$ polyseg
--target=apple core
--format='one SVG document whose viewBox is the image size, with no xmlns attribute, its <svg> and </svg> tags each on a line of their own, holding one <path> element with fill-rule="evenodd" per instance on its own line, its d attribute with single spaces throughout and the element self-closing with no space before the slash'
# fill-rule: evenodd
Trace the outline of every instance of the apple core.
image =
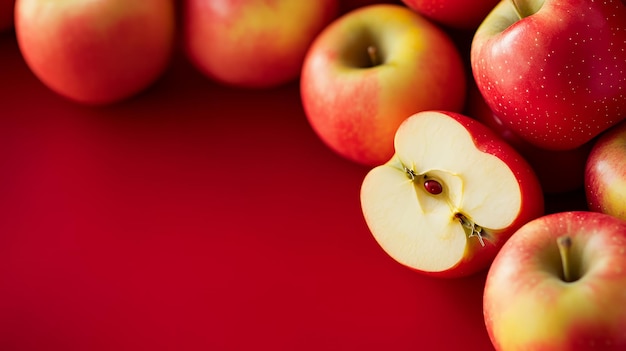
<svg viewBox="0 0 626 351">
<path fill-rule="evenodd" d="M 522 206 L 522 190 L 514 172 L 503 159 L 480 144 L 482 126 L 461 115 L 436 111 L 424 111 L 415 114 L 406 119 L 397 130 L 394 141 L 395 155 L 386 163 L 370 170 L 363 181 L 361 189 L 361 202 L 363 214 L 370 231 L 383 249 L 400 263 L 423 272 L 447 274 L 468 274 L 464 267 L 474 257 L 493 254 L 500 243 L 499 237 L 514 223 Z M 488 184 L 484 180 L 489 178 L 495 179 Z M 476 263 L 477 268 L 484 263 Z"/>
<path fill-rule="evenodd" d="M 485 246 L 484 240 L 487 234 L 480 225 L 477 224 L 455 208 L 450 199 L 446 199 L 445 201 L 448 205 L 453 213 L 453 218 L 459 221 L 468 239 L 476 236 L 483 247 Z M 432 195 L 439 195 L 443 193 L 444 187 L 442 183 L 425 174 L 419 175 L 413 170 L 405 166 L 403 166 L 408 178 L 415 183 L 421 183 L 427 192 Z"/>
</svg>

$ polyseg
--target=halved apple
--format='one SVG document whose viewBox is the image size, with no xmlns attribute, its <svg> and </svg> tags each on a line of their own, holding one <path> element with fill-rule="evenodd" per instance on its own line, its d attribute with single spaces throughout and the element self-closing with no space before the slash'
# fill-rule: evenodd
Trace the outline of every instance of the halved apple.
<svg viewBox="0 0 626 351">
<path fill-rule="evenodd" d="M 522 225 L 544 213 L 543 192 L 535 173 L 519 153 L 488 128 L 475 120 L 457 113 L 441 111 L 424 111 L 412 115 L 399 126 L 394 139 L 395 154 L 390 161 L 371 170 L 363 180 L 360 197 L 363 214 L 371 233 L 384 250 L 396 261 L 417 271 L 440 276 L 462 276 L 472 274 L 488 266 L 508 237 Z"/>
</svg>

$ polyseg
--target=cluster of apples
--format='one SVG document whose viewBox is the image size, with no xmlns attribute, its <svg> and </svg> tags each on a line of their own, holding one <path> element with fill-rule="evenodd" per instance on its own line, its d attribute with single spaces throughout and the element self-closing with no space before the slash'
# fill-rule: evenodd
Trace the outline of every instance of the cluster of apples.
<svg viewBox="0 0 626 351">
<path fill-rule="evenodd" d="M 356 9 L 332 21 L 313 41 L 304 60 L 300 80 L 303 107 L 314 130 L 329 148 L 351 161 L 371 167 L 361 186 L 360 200 L 365 222 L 382 249 L 400 264 L 433 277 L 463 277 L 488 268 L 483 307 L 486 327 L 496 350 L 626 350 L 626 302 L 626 190 L 626 58 L 626 4 L 619 0 L 505 0 L 453 1 L 402 0 L 402 4 L 377 4 Z M 588 211 L 574 210 L 545 214 L 544 194 L 577 191 L 585 187 Z M 470 33 L 469 45 L 463 49 L 454 33 Z"/>
<path fill-rule="evenodd" d="M 81 103 L 106 104 L 123 100 L 145 89 L 165 71 L 179 38 L 183 51 L 199 72 L 222 84 L 253 89 L 272 88 L 298 79 L 303 108 L 313 130 L 327 146 L 346 159 L 370 167 L 361 187 L 360 202 L 366 224 L 384 251 L 402 265 L 434 277 L 461 277 L 488 269 L 484 298 L 485 324 L 496 350 L 548 350 L 626 349 L 626 117 L 626 0 L 237 0 L 64 0 L 0 0 L 0 6 L 15 6 L 10 16 L 0 7 L 0 30 L 14 24 L 18 44 L 28 65 L 44 84 L 63 96 Z M 585 188 L 589 210 L 545 214 L 544 195 Z"/>
<path fill-rule="evenodd" d="M 257 88 L 269 88 L 298 79 L 306 50 L 316 34 L 341 12 L 359 5 L 351 0 L 278 1 L 252 0 L 243 1 L 207 0 L 102 0 L 95 1 L 73 0 L 56 1 L 46 0 L 0 0 L 0 31 L 13 27 L 23 57 L 28 66 L 41 82 L 60 95 L 78 103 L 97 105 L 113 104 L 131 97 L 151 86 L 168 68 L 175 50 L 182 49 L 191 63 L 201 72 L 215 81 L 240 87 Z"/>
</svg>

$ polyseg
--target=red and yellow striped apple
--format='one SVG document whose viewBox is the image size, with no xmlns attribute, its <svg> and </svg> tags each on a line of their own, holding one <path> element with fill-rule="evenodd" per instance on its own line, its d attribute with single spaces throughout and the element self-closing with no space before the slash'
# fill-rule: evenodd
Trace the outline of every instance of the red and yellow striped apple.
<svg viewBox="0 0 626 351">
<path fill-rule="evenodd" d="M 626 253 L 626 221 L 601 213 L 585 211 L 568 211 L 550 214 L 531 221 L 519 229 L 505 244 L 494 260 L 488 272 L 484 288 L 483 307 L 486 328 L 496 350 L 501 351 L 543 350 L 547 351 L 560 350 L 626 350 Z"/>
<path fill-rule="evenodd" d="M 214 80 L 229 85 L 248 88 L 270 88 L 296 80 L 299 76 L 306 51 L 317 34 L 338 15 L 339 7 L 338 0 L 295 1 L 291 0 L 183 0 L 182 33 L 183 46 L 191 62 L 204 74 Z"/>
<path fill-rule="evenodd" d="M 402 123 L 395 136 L 395 155 L 390 161 L 371 170 L 363 180 L 360 196 L 363 215 L 370 231 L 385 252 L 399 263 L 412 269 L 432 276 L 451 277 L 470 275 L 488 267 L 506 240 L 521 226 L 544 213 L 543 195 L 539 182 L 531 168 L 519 153 L 487 127 L 471 118 L 460 114 L 442 111 L 423 111 L 411 116 Z"/>
<path fill-rule="evenodd" d="M 43 83 L 58 94 L 75 101 L 88 104 L 107 104 L 122 100 L 142 91 L 158 79 L 168 66 L 174 45 L 175 23 L 174 0 L 102 0 L 94 1 L 72 0 L 17 0 L 15 6 L 15 30 L 20 50 L 28 66 Z"/>
<path fill-rule="evenodd" d="M 300 83 L 302 103 L 311 126 L 324 143 L 337 153 L 349 160 L 366 165 L 379 165 L 388 161 L 393 154 L 393 136 L 401 122 L 416 112 L 432 109 L 459 111 L 463 108 L 466 95 L 466 73 L 460 53 L 448 35 L 422 16 L 402 5 L 378 4 L 363 7 L 343 15 L 324 29 L 311 45 L 303 65 Z"/>
</svg>

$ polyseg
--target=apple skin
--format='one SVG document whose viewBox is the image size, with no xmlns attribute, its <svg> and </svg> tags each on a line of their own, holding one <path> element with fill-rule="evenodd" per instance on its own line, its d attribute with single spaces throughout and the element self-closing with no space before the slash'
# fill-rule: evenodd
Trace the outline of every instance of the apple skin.
<svg viewBox="0 0 626 351">
<path fill-rule="evenodd" d="M 477 29 L 471 48 L 471 64 L 474 77 L 488 104 L 504 123 L 523 139 L 540 148 L 559 150 L 573 149 L 590 141 L 603 131 L 626 117 L 626 103 L 623 88 L 626 83 L 626 50 L 615 50 L 623 47 L 626 40 L 626 6 L 619 0 L 596 1 L 586 0 L 546 0 L 537 12 L 518 20 L 512 1 L 501 1 Z M 517 0 L 524 13 L 532 13 L 544 1 L 528 0 Z"/>
<path fill-rule="evenodd" d="M 114 103 L 130 97 L 145 89 L 158 79 L 168 66 L 173 49 L 175 26 L 174 0 L 133 1 L 123 0 L 102 0 L 98 1 L 68 0 L 64 1 L 42 0 L 17 0 L 15 6 L 15 30 L 20 50 L 28 66 L 43 83 L 58 94 L 80 103 L 98 105 Z"/>
<path fill-rule="evenodd" d="M 516 217 L 507 227 L 492 231 L 489 239 L 484 240 L 484 247 L 478 239 L 469 238 L 463 258 L 455 265 L 446 270 L 438 271 L 421 270 L 410 266 L 406 266 L 410 269 L 421 274 L 437 278 L 458 278 L 472 275 L 487 269 L 502 246 L 515 231 L 526 223 L 543 215 L 545 210 L 543 192 L 535 173 L 523 157 L 512 147 L 485 125 L 463 114 L 447 111 L 424 111 L 411 116 L 398 128 L 399 132 L 409 119 L 417 118 L 424 113 L 440 113 L 453 119 L 465 128 L 479 151 L 495 156 L 507 165 L 514 175 L 519 186 L 520 194 L 520 210 Z M 361 205 L 363 209 L 368 184 L 369 172 L 365 178 L 361 188 Z M 371 230 L 370 218 L 365 210 L 363 215 Z M 378 167 L 393 166 L 396 161 L 395 157 L 386 164 Z M 485 179 L 485 186 L 489 187 L 489 179 Z"/>
<path fill-rule="evenodd" d="M 566 150 L 551 150 L 539 148 L 523 139 L 501 121 L 486 103 L 482 95 L 475 86 L 471 86 L 468 95 L 468 103 L 466 107 L 466 114 L 486 125 L 493 130 L 503 139 L 515 148 L 529 163 L 537 175 L 545 193 L 556 194 L 581 190 L 584 186 L 585 170 L 587 159 L 593 145 L 593 141 L 588 142 L 574 149 Z"/>
<path fill-rule="evenodd" d="M 584 182 L 585 180 L 585 194 L 589 210 L 605 213 L 626 220 L 626 122 L 621 123 L 611 128 L 601 135 L 593 146 L 586 164 Z"/>
<path fill-rule="evenodd" d="M 547 215 L 531 221 L 518 230 L 502 248 L 492 263 L 486 278 L 483 300 L 483 311 L 487 330 L 494 346 L 499 351 L 532 350 L 626 350 L 626 298 L 626 222 L 609 215 L 586 211 L 567 211 Z M 561 259 L 556 241 L 560 236 L 569 236 L 572 241 L 569 258 L 570 265 L 580 279 L 568 282 L 563 279 Z"/>
<path fill-rule="evenodd" d="M 459 51 L 447 34 L 422 16 L 402 5 L 379 4 L 362 7 L 342 16 L 327 26 L 311 45 L 304 62 L 300 82 L 301 98 L 306 115 L 313 129 L 326 145 L 344 158 L 363 165 L 372 166 L 387 162 L 393 155 L 393 139 L 396 130 L 403 120 L 419 111 L 437 109 L 460 112 L 464 106 L 466 95 L 466 71 Z M 381 53 L 380 64 L 370 67 L 367 51 L 369 44 L 378 47 Z"/>
<path fill-rule="evenodd" d="M 404 4 L 434 21 L 447 27 L 459 29 L 464 29 L 473 30 L 477 28 L 493 8 L 498 4 L 500 0 L 476 0 L 472 1 L 462 0 L 401 0 Z"/>
<path fill-rule="evenodd" d="M 188 57 L 198 70 L 211 79 L 224 84 L 238 87 L 259 89 L 279 86 L 297 79 L 308 47 L 318 33 L 338 15 L 339 7 L 338 0 L 297 1 L 289 0 L 183 0 L 183 47 Z"/>
<path fill-rule="evenodd" d="M 13 28 L 14 24 L 14 10 L 15 0 L 0 0 L 0 32 L 7 31 Z"/>
</svg>

